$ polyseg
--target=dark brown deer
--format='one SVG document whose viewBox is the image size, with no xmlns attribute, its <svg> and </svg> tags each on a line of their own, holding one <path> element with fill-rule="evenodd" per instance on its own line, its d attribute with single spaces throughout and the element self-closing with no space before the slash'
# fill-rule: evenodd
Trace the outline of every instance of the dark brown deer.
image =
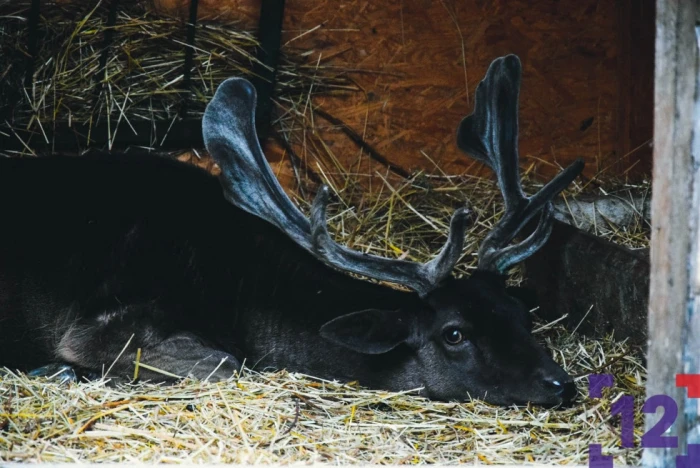
<svg viewBox="0 0 700 468">
<path fill-rule="evenodd" d="M 206 110 L 202 127 L 207 148 L 222 170 L 219 180 L 192 166 L 146 155 L 105 155 L 79 158 L 57 157 L 0 160 L 0 199 L 3 203 L 0 236 L 0 365 L 27 370 L 53 362 L 87 373 L 105 374 L 116 379 L 132 376 L 136 351 L 141 348 L 141 378 L 161 381 L 182 377 L 226 379 L 244 364 L 259 369 L 282 368 L 328 379 L 357 380 L 369 387 L 396 390 L 419 388 L 430 398 L 449 400 L 483 398 L 496 404 L 533 403 L 553 405 L 572 401 L 576 392 L 571 378 L 531 336 L 528 310 L 506 290 L 504 271 L 544 245 L 551 227 L 552 200 L 583 168 L 577 161 L 528 199 L 520 188 L 517 149 L 517 107 L 521 68 L 515 55 L 494 60 L 476 92 L 475 111 L 459 125 L 458 146 L 494 169 L 506 203 L 506 213 L 481 246 L 478 270 L 469 279 L 456 279 L 450 274 L 461 253 L 468 220 L 467 208 L 455 211 L 445 245 L 435 258 L 424 264 L 367 255 L 337 244 L 326 230 L 327 188 L 319 190 L 308 219 L 286 196 L 263 156 L 254 128 L 255 90 L 243 78 L 223 81 Z M 521 243 L 509 245 L 524 226 L 539 215 L 538 228 Z M 353 277 L 347 272 L 408 287 L 411 293 Z M 35 374 L 44 375 L 61 368 L 54 364 L 40 368 Z"/>
</svg>

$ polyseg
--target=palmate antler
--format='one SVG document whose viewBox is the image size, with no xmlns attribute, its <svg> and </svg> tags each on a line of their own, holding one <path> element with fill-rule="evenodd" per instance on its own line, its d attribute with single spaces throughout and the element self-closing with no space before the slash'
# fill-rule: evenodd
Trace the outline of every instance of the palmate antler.
<svg viewBox="0 0 700 468">
<path fill-rule="evenodd" d="M 338 244 L 331 238 L 326 225 L 326 211 L 329 196 L 327 186 L 320 189 L 314 201 L 309 220 L 288 198 L 272 172 L 262 152 L 254 127 L 255 89 L 248 81 L 236 77 L 222 82 L 206 109 L 203 120 L 203 136 L 207 148 L 222 170 L 221 179 L 225 196 L 234 205 L 271 223 L 322 262 L 338 269 L 406 286 L 424 296 L 433 290 L 451 273 L 461 254 L 469 213 L 466 208 L 457 209 L 452 217 L 447 241 L 438 255 L 426 264 L 379 257 L 358 252 Z M 460 148 L 488 165 L 496 172 L 506 207 L 505 214 L 482 244 L 479 253 L 479 269 L 502 273 L 510 266 L 531 255 L 545 243 L 551 231 L 552 223 L 551 199 L 564 189 L 582 170 L 583 164 L 580 159 L 563 171 L 532 197 L 525 196 L 520 185 L 517 146 L 518 121 L 517 116 L 521 68 L 519 58 L 512 55 L 494 60 L 477 90 L 474 112 L 463 120 L 459 127 L 457 139 Z M 536 230 L 520 244 L 506 246 L 538 212 L 540 220 Z"/>
<path fill-rule="evenodd" d="M 424 296 L 437 287 L 440 282 L 449 275 L 457 262 L 462 251 L 469 212 L 466 208 L 457 209 L 452 217 L 447 241 L 438 255 L 426 264 L 379 257 L 358 252 L 338 244 L 329 235 L 326 225 L 326 210 L 328 203 L 328 187 L 321 187 L 313 204 L 310 220 L 306 218 L 287 196 L 272 172 L 262 152 L 254 127 L 254 114 L 256 95 L 254 87 L 245 79 L 233 78 L 225 81 L 220 85 L 206 109 L 203 120 L 203 134 L 206 147 L 222 170 L 221 179 L 225 196 L 234 205 L 273 224 L 303 248 L 324 263 L 344 271 L 406 286 Z"/>
<path fill-rule="evenodd" d="M 494 60 L 490 66 L 485 77 L 477 87 L 474 112 L 462 120 L 457 131 L 457 142 L 459 148 L 492 168 L 497 176 L 499 186 L 505 200 L 505 213 L 480 246 L 478 269 L 503 273 L 510 267 L 535 253 L 547 240 L 551 232 L 553 212 L 551 200 L 570 184 L 583 169 L 584 163 L 580 158 L 560 173 L 533 196 L 527 198 L 520 185 L 517 142 L 518 136 L 518 102 L 521 74 L 521 64 L 517 56 L 509 55 Z M 537 228 L 529 237 L 515 245 L 507 246 L 530 220 L 539 213 L 540 218 Z"/>
</svg>

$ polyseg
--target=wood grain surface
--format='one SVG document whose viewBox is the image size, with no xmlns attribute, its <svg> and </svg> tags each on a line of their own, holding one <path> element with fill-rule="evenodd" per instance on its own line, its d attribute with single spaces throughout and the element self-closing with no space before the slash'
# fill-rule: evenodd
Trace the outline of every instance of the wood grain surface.
<svg viewBox="0 0 700 468">
<path fill-rule="evenodd" d="M 355 79 L 364 92 L 345 98 L 319 98 L 313 103 L 341 120 L 363 137 L 391 162 L 409 171 L 455 174 L 479 172 L 484 169 L 456 149 L 454 132 L 461 118 L 471 112 L 475 87 L 494 58 L 511 52 L 519 55 L 524 65 L 520 104 L 520 148 L 524 168 L 535 162 L 537 173 L 548 176 L 580 156 L 587 160 L 586 176 L 592 176 L 600 172 L 637 179 L 650 176 L 651 166 L 654 0 L 546 0 L 535 2 L 524 0 L 313 0 L 288 0 L 286 4 L 283 39 L 284 49 L 301 49 L 311 62 L 320 61 L 356 70 Z M 200 19 L 238 19 L 245 28 L 255 29 L 259 18 L 260 0 L 199 0 Z M 341 165 L 371 173 L 379 169 L 341 132 L 327 122 L 317 118 L 318 129 Z M 186 17 L 190 0 L 151 0 L 156 12 Z M 271 162 L 282 160 L 284 151 L 275 145 L 267 145 Z M 294 147 L 304 156 L 304 143 Z"/>
</svg>

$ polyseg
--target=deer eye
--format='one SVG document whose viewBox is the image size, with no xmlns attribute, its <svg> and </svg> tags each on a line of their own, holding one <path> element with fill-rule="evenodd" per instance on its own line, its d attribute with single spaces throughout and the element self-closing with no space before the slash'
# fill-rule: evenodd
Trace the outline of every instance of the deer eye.
<svg viewBox="0 0 700 468">
<path fill-rule="evenodd" d="M 464 340 L 464 336 L 462 332 L 457 328 L 448 328 L 443 332 L 443 336 L 446 342 L 451 345 L 456 345 L 460 343 Z"/>
</svg>

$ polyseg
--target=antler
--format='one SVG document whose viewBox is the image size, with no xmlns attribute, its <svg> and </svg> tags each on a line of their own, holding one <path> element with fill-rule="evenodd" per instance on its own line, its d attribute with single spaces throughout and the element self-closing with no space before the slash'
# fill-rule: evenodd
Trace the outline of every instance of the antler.
<svg viewBox="0 0 700 468">
<path fill-rule="evenodd" d="M 457 209 L 452 217 L 447 242 L 435 258 L 424 264 L 379 257 L 351 250 L 334 242 L 327 230 L 326 221 L 326 210 L 329 198 L 328 188 L 324 186 L 319 191 L 313 203 L 310 221 L 288 198 L 272 172 L 263 154 L 254 129 L 256 95 L 254 87 L 245 79 L 233 78 L 223 82 L 208 105 L 203 118 L 203 134 L 206 147 L 222 170 L 220 177 L 225 196 L 230 202 L 242 209 L 269 222 L 282 231 L 296 243 L 324 263 L 344 271 L 406 286 L 425 296 L 450 274 L 462 251 L 469 212 L 466 208 Z"/>
<path fill-rule="evenodd" d="M 478 268 L 503 273 L 511 266 L 534 254 L 548 240 L 552 227 L 552 209 L 551 200 L 571 183 L 582 170 L 585 165 L 580 158 L 561 172 L 533 196 L 527 197 L 523 192 L 520 183 L 517 146 L 518 130 L 518 102 L 521 74 L 521 66 L 519 58 L 513 54 L 494 60 L 477 88 L 474 111 L 460 122 L 457 134 L 458 147 L 489 166 L 495 171 L 505 202 L 505 213 L 480 246 Z M 518 244 L 506 246 L 537 213 L 541 213 L 538 225 L 531 235 Z"/>
</svg>

